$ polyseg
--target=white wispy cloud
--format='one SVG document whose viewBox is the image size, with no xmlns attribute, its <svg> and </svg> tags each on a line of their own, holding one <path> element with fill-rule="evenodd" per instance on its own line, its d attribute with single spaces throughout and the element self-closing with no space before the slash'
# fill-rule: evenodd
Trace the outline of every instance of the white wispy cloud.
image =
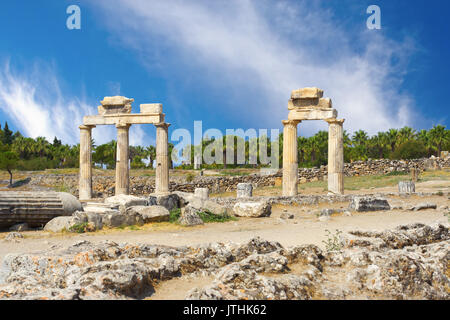
<svg viewBox="0 0 450 320">
<path fill-rule="evenodd" d="M 210 82 L 213 88 L 224 86 L 224 97 L 237 91 L 243 102 L 223 110 L 208 107 L 208 111 L 218 115 L 234 113 L 249 127 L 280 127 L 280 121 L 287 117 L 287 100 L 292 89 L 309 86 L 316 86 L 325 90 L 325 95 L 332 98 L 340 117 L 346 118 L 345 128 L 351 131 L 361 129 L 374 133 L 380 130 L 412 124 L 414 103 L 407 93 L 401 92 L 400 87 L 408 56 L 414 49 L 413 43 L 407 39 L 398 42 L 385 38 L 380 32 L 364 29 L 365 21 L 361 22 L 361 30 L 346 30 L 339 21 L 347 17 L 336 17 L 326 5 L 330 2 L 310 1 L 297 1 L 231 0 L 227 1 L 137 0 L 101 0 L 92 4 L 99 7 L 105 24 L 125 48 L 130 48 L 136 51 L 144 65 L 150 69 L 158 68 L 162 70 L 184 66 L 184 72 L 194 70 L 203 72 L 189 75 L 193 80 L 185 86 L 195 86 L 195 80 Z M 316 123 L 301 125 L 308 134 L 325 125 Z M 180 108 L 179 114 L 190 111 Z"/>
<path fill-rule="evenodd" d="M 61 91 L 60 81 L 57 76 L 55 69 L 52 65 L 40 62 L 20 72 L 15 71 L 11 66 L 11 61 L 6 61 L 0 70 L 0 108 L 14 123 L 24 135 L 35 138 L 41 136 L 50 141 L 56 136 L 65 143 L 74 144 L 79 143 L 79 126 L 83 121 L 83 116 L 97 114 L 97 103 L 88 103 L 76 97 L 65 94 Z M 97 145 L 116 139 L 116 129 L 112 126 L 98 126 L 93 131 L 93 137 Z M 130 143 L 136 145 L 144 145 L 149 142 L 143 129 L 137 126 L 130 129 Z"/>
</svg>

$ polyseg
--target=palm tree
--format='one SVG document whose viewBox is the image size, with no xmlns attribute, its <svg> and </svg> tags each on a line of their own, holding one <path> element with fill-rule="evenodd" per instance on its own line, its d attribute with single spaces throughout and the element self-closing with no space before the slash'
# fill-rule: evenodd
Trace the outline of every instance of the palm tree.
<svg viewBox="0 0 450 320">
<path fill-rule="evenodd" d="M 435 125 L 429 132 L 429 136 L 432 142 L 432 143 L 436 145 L 438 150 L 438 155 L 436 156 L 440 156 L 441 154 L 442 149 L 442 145 L 450 140 L 449 130 L 445 130 L 445 126 L 439 125 Z"/>
<path fill-rule="evenodd" d="M 388 133 L 387 131 L 387 137 L 386 135 L 387 143 L 389 144 L 392 154 L 395 150 L 395 148 L 398 142 L 398 130 L 396 129 L 389 129 Z"/>
<path fill-rule="evenodd" d="M 300 136 L 297 138 L 298 154 L 299 163 L 303 163 L 305 160 L 305 156 L 307 151 L 307 147 L 308 139 L 304 137 Z"/>
<path fill-rule="evenodd" d="M 153 146 L 151 145 L 147 147 L 146 150 L 147 157 L 149 158 L 149 167 L 153 169 L 153 162 L 156 158 L 156 148 Z"/>
<path fill-rule="evenodd" d="M 414 140 L 416 137 L 416 131 L 413 129 L 409 127 L 405 126 L 398 131 L 398 139 L 397 137 L 398 143 L 399 145 L 411 140 Z"/>
</svg>

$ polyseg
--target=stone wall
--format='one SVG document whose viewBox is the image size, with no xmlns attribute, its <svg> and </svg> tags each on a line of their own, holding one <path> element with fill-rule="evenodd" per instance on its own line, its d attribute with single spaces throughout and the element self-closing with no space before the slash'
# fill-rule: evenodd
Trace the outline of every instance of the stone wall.
<svg viewBox="0 0 450 320">
<path fill-rule="evenodd" d="M 255 188 L 266 186 L 281 185 L 281 180 L 282 174 L 280 169 L 276 174 L 269 175 L 253 174 L 245 176 L 195 176 L 192 182 L 188 182 L 185 177 L 170 177 L 170 190 L 175 191 L 194 192 L 195 188 L 208 188 L 210 193 L 225 192 L 234 192 L 238 183 L 252 183 Z M 345 176 L 359 176 L 368 175 L 385 174 L 396 171 L 401 172 L 409 172 L 411 168 L 415 167 L 421 171 L 446 167 L 450 167 L 450 159 L 431 158 L 429 159 L 405 160 L 387 160 L 383 159 L 379 160 L 359 161 L 345 164 L 344 170 Z M 37 175 L 33 176 L 30 184 L 36 186 L 59 187 L 64 189 L 58 191 L 66 191 L 78 196 L 78 175 L 74 174 L 49 174 L 45 175 Z M 155 177 L 151 176 L 137 176 L 130 178 L 130 193 L 134 195 L 146 195 L 154 192 Z M 93 183 L 94 197 L 104 197 L 113 195 L 115 183 L 113 176 L 93 176 Z M 323 180 L 327 179 L 327 166 L 322 166 L 319 168 L 303 168 L 299 169 L 299 177 L 300 183 Z"/>
</svg>

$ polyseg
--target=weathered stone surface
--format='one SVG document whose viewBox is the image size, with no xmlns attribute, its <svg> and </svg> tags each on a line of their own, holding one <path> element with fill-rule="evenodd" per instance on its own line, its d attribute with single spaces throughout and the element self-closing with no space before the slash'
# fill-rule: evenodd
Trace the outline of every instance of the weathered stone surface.
<svg viewBox="0 0 450 320">
<path fill-rule="evenodd" d="M 271 215 L 271 206 L 269 202 L 262 201 L 260 202 L 238 202 L 234 205 L 233 210 L 234 215 L 240 217 L 267 217 Z"/>
<path fill-rule="evenodd" d="M 291 99 L 301 99 L 318 98 L 322 98 L 323 96 L 323 90 L 320 89 L 315 87 L 304 87 L 306 88 L 297 89 L 292 91 L 291 94 Z"/>
<path fill-rule="evenodd" d="M 203 221 L 198 214 L 199 210 L 194 208 L 190 205 L 188 205 L 183 209 L 182 210 L 181 217 L 179 218 L 179 222 L 181 225 L 188 226 L 203 225 L 204 223 Z"/>
<path fill-rule="evenodd" d="M 281 219 L 292 219 L 294 218 L 294 214 L 290 213 L 286 211 L 284 211 L 280 216 Z"/>
<path fill-rule="evenodd" d="M 69 216 L 60 216 L 62 217 L 57 217 L 53 219 L 46 224 L 44 228 L 45 231 L 48 231 L 56 233 L 64 231 L 69 231 L 70 228 L 77 223 L 76 219 L 73 218 L 75 217 Z"/>
<path fill-rule="evenodd" d="M 9 233 L 8 233 L 4 240 L 4 241 L 9 242 L 18 242 L 25 237 L 20 233 L 18 232 L 11 232 Z"/>
<path fill-rule="evenodd" d="M 80 241 L 66 248 L 49 250 L 36 254 L 8 254 L 3 260 L 0 269 L 0 299 L 82 299 L 139 299 L 151 296 L 161 282 L 177 277 L 195 277 L 199 275 L 209 275 L 214 277 L 213 281 L 205 286 L 192 289 L 187 295 L 186 299 L 230 299 L 234 300 L 299 299 L 449 299 L 448 263 L 450 255 L 450 235 L 448 226 L 437 224 L 431 225 L 411 224 L 384 231 L 352 231 L 342 237 L 340 251 L 324 251 L 314 245 L 303 245 L 284 248 L 278 243 L 256 238 L 241 244 L 231 243 L 212 243 L 193 246 L 172 247 L 146 244 L 119 244 L 109 241 L 94 244 L 87 241 Z"/>
<path fill-rule="evenodd" d="M 101 102 L 101 106 L 98 107 L 98 112 L 100 115 L 125 113 L 126 114 L 131 113 L 132 107 L 132 102 L 134 102 L 134 99 L 127 98 L 122 96 L 113 96 L 111 97 L 104 97 L 104 98 Z"/>
<path fill-rule="evenodd" d="M 143 205 L 144 206 L 148 204 L 148 200 L 146 199 L 130 195 L 121 194 L 119 195 L 114 196 L 107 198 L 103 201 L 107 204 L 110 204 L 122 206 L 126 208 L 133 206 L 139 206 Z"/>
<path fill-rule="evenodd" d="M 174 209 L 179 208 L 179 201 L 180 197 L 175 193 L 171 193 L 173 194 L 163 195 L 153 195 L 149 196 L 148 201 L 148 205 L 152 206 L 156 205 L 165 207 L 166 209 L 170 211 Z"/>
<path fill-rule="evenodd" d="M 163 110 L 162 108 L 162 104 L 158 103 L 153 103 L 155 104 L 141 104 L 140 107 L 140 112 L 143 113 L 157 114 L 161 114 Z"/>
<path fill-rule="evenodd" d="M 252 197 L 253 193 L 253 188 L 252 184 L 248 183 L 239 183 L 237 186 L 237 198 L 247 198 Z"/>
<path fill-rule="evenodd" d="M 412 181 L 401 181 L 398 183 L 398 187 L 399 193 L 406 194 L 410 194 L 415 192 L 415 183 Z"/>
<path fill-rule="evenodd" d="M 202 200 L 208 200 L 209 196 L 209 192 L 208 188 L 196 188 L 194 192 L 194 195 L 198 198 Z"/>
<path fill-rule="evenodd" d="M 67 216 L 78 210 L 82 210 L 82 204 L 72 195 L 67 193 L 53 192 L 37 192 L 15 191 L 9 192 L 0 192 L 0 227 L 8 227 L 20 223 L 26 223 L 31 227 L 40 227 L 48 222 L 52 219 L 59 216 Z"/>
<path fill-rule="evenodd" d="M 349 206 L 349 209 L 361 212 L 370 211 L 391 210 L 390 206 L 388 202 L 385 198 L 370 197 L 366 197 L 354 196 Z"/>
<path fill-rule="evenodd" d="M 431 209 L 436 209 L 437 207 L 437 205 L 433 203 L 419 203 L 411 208 L 410 210 L 417 211 Z"/>
<path fill-rule="evenodd" d="M 143 218 L 143 222 L 146 223 L 158 222 L 169 221 L 170 213 L 165 207 L 161 206 L 153 205 L 155 206 L 137 206 L 129 207 L 126 212 L 131 212 L 135 213 L 139 215 Z"/>
<path fill-rule="evenodd" d="M 102 223 L 104 226 L 112 228 L 127 225 L 127 216 L 118 211 L 111 211 L 102 215 Z"/>
</svg>

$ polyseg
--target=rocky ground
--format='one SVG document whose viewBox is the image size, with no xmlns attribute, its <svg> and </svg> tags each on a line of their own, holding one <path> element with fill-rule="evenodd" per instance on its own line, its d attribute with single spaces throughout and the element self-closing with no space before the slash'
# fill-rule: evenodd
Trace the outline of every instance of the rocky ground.
<svg viewBox="0 0 450 320">
<path fill-rule="evenodd" d="M 209 276 L 212 280 L 209 284 L 194 288 L 185 294 L 185 299 L 450 299 L 449 267 L 450 247 L 450 237 L 448 225 L 438 224 L 409 224 L 382 232 L 354 230 L 330 240 L 331 246 L 326 251 L 314 245 L 302 245 L 283 247 L 279 242 L 267 241 L 258 237 L 242 244 L 214 242 L 202 245 L 173 247 L 160 245 L 116 243 L 110 240 L 95 244 L 88 241 L 80 241 L 62 249 L 56 248 L 33 254 L 10 254 L 4 258 L 0 275 L 0 299 L 139 299 L 151 297 L 166 280 Z"/>
<path fill-rule="evenodd" d="M 232 197 L 198 198 L 196 194 L 177 193 L 162 197 L 111 197 L 103 203 L 94 202 L 84 205 L 84 210 L 67 217 L 59 217 L 42 230 L 28 230 L 22 225 L 15 225 L 15 231 L 0 232 L 0 299 L 446 299 L 450 298 L 449 269 L 449 180 L 441 180 L 416 183 L 416 194 L 399 196 L 395 186 L 354 191 L 344 196 L 328 195 L 323 192 L 289 198 L 272 195 L 238 199 Z M 203 223 L 198 214 L 205 210 L 219 214 L 231 213 L 239 218 L 223 223 Z M 169 222 L 169 211 L 183 204 L 184 211 L 178 223 Z M 90 226 L 86 233 L 67 232 L 73 224 Z"/>
</svg>

